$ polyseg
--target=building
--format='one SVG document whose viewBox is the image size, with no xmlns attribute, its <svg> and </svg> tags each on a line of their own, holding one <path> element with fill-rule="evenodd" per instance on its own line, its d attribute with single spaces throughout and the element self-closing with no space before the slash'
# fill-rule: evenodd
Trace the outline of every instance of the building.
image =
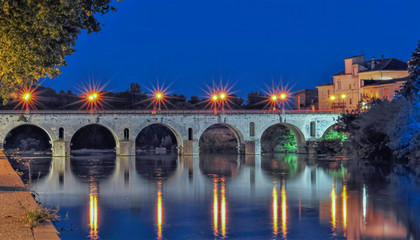
<svg viewBox="0 0 420 240">
<path fill-rule="evenodd" d="M 318 109 L 318 90 L 316 89 L 303 89 L 294 93 L 294 109 L 301 110 L 313 110 Z"/>
<path fill-rule="evenodd" d="M 376 80 L 366 80 L 364 81 L 363 92 L 363 96 L 366 98 L 384 98 L 390 100 L 391 100 L 395 97 L 396 91 L 399 91 L 403 85 L 408 79 L 408 77 L 403 77 L 405 78 L 399 78 L 388 80 L 384 80 L 380 81 Z"/>
<path fill-rule="evenodd" d="M 366 61 L 364 55 L 360 55 L 344 59 L 345 70 L 333 75 L 333 83 L 326 84 L 317 86 L 319 99 L 319 110 L 351 110 L 356 109 L 360 101 L 366 97 L 384 98 L 393 99 L 395 90 L 399 90 L 402 84 L 406 81 L 409 74 L 407 69 L 408 65 L 406 62 L 393 58 L 384 59 L 383 55 L 381 59 L 373 59 Z"/>
</svg>

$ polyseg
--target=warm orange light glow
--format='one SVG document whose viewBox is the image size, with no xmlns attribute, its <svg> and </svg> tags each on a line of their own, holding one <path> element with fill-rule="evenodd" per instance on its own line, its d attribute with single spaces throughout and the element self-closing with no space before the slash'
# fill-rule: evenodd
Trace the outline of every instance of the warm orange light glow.
<svg viewBox="0 0 420 240">
<path fill-rule="evenodd" d="M 104 92 L 102 91 L 105 86 L 100 86 L 100 84 L 98 83 L 90 83 L 86 86 L 83 86 L 81 97 L 81 100 L 76 103 L 84 102 L 83 103 L 82 108 L 85 108 L 90 111 L 102 109 L 104 104 L 105 100 Z"/>
<path fill-rule="evenodd" d="M 282 230 L 283 238 L 286 238 L 287 232 L 287 199 L 286 192 L 284 184 L 281 189 L 281 197 L 282 215 Z"/>
<path fill-rule="evenodd" d="M 225 238 L 226 236 L 226 232 L 227 226 L 226 228 L 227 218 L 227 208 L 226 204 L 225 187 L 225 183 L 224 179 L 222 179 L 221 194 L 221 229 L 222 227 L 221 232 L 223 237 Z"/>
<path fill-rule="evenodd" d="M 344 95 L 343 93 L 341 96 L 342 99 L 345 99 L 346 97 L 345 93 Z"/>
<path fill-rule="evenodd" d="M 331 97 L 330 95 L 330 100 L 334 101 L 336 98 L 333 94 Z"/>
<path fill-rule="evenodd" d="M 283 100 L 285 100 L 287 98 L 287 94 L 285 93 L 281 93 L 280 95 L 280 99 Z"/>
<path fill-rule="evenodd" d="M 233 103 L 230 98 L 231 98 L 231 88 L 233 87 L 228 87 L 228 85 L 224 85 L 221 81 L 219 85 L 216 85 L 213 81 L 213 86 L 207 86 L 208 91 L 206 91 L 207 95 L 208 95 L 208 99 L 206 100 L 207 104 L 205 107 L 210 107 L 214 112 L 216 114 L 218 110 L 224 110 L 226 106 L 227 107 L 230 108 L 230 104 L 234 104 Z"/>
<path fill-rule="evenodd" d="M 219 236 L 219 232 L 220 230 L 220 235 L 224 238 L 226 237 L 227 231 L 227 212 L 226 189 L 226 185 L 225 180 L 224 178 L 218 179 L 220 178 L 215 178 L 213 184 L 213 228 L 214 236 L 217 237 L 221 237 Z M 219 199 L 219 187 L 218 183 L 220 182 L 220 202 Z M 219 225 L 219 219 L 220 221 L 220 228 Z"/>
<path fill-rule="evenodd" d="M 161 110 L 162 106 L 166 108 L 167 108 L 166 104 L 169 103 L 167 99 L 169 94 L 168 89 L 170 87 L 166 87 L 165 89 L 164 85 L 162 85 L 160 86 L 158 82 L 157 87 L 153 87 L 153 89 L 149 89 L 152 93 L 151 97 L 148 100 L 152 103 L 148 106 L 153 105 L 153 110 Z"/>
<path fill-rule="evenodd" d="M 344 231 L 346 231 L 347 225 L 347 192 L 346 185 L 343 185 L 342 198 L 342 200 L 343 204 L 342 202 L 343 214 L 343 225 Z"/>
<path fill-rule="evenodd" d="M 332 221 L 331 221 L 332 223 L 333 231 L 336 227 L 336 198 L 337 198 L 335 189 L 335 185 L 333 183 L 333 186 L 331 194 L 331 215 Z"/>
<path fill-rule="evenodd" d="M 275 85 L 273 81 L 271 88 L 270 86 L 266 86 L 267 90 L 263 92 L 265 93 L 267 97 L 266 99 L 261 101 L 261 103 L 266 102 L 266 106 L 265 104 L 264 108 L 268 108 L 271 112 L 271 110 L 275 111 L 277 109 L 285 109 L 285 107 L 290 103 L 287 101 L 291 100 L 288 97 L 290 93 L 291 89 L 286 85 L 284 87 L 282 83 L 279 84 L 281 85 Z"/>
<path fill-rule="evenodd" d="M 161 239 L 162 237 L 162 232 L 163 218 L 163 214 L 162 197 L 161 186 L 161 182 L 158 183 L 157 201 L 156 212 L 157 210 L 157 226 L 158 230 L 157 235 L 158 235 L 158 239 Z"/>
<path fill-rule="evenodd" d="M 36 105 L 38 105 L 37 98 L 35 91 L 37 87 L 24 87 L 20 89 L 19 90 L 17 94 L 16 93 L 12 94 L 12 97 L 17 100 L 17 104 L 15 108 L 20 108 L 24 110 L 36 109 Z"/>
<path fill-rule="evenodd" d="M 273 234 L 276 235 L 278 234 L 278 196 L 276 188 L 276 186 L 273 186 L 272 195 L 272 209 L 273 227 Z"/>
<path fill-rule="evenodd" d="M 98 209 L 97 190 L 97 186 L 93 184 L 90 188 L 90 192 L 89 197 L 90 195 L 89 206 L 89 215 L 90 225 L 89 223 L 90 229 L 90 238 L 93 239 L 97 239 L 99 238 L 98 233 L 98 217 L 99 213 Z"/>
</svg>

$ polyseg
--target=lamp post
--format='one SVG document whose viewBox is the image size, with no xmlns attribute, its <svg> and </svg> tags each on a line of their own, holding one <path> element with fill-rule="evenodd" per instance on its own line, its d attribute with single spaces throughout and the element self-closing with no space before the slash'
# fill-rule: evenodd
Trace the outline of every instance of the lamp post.
<svg viewBox="0 0 420 240">
<path fill-rule="evenodd" d="M 330 96 L 331 104 L 331 109 L 335 112 L 334 104 L 336 97 L 333 95 Z"/>
<path fill-rule="evenodd" d="M 213 106 L 214 114 L 217 115 L 217 108 L 219 96 L 217 94 L 213 94 L 211 97 L 211 101 L 213 102 L 212 104 Z"/>
<path fill-rule="evenodd" d="M 286 102 L 288 95 L 287 97 L 287 93 L 284 92 L 279 95 L 279 96 L 282 106 L 282 114 L 286 113 L 285 112 L 285 100 Z"/>
<path fill-rule="evenodd" d="M 345 110 L 346 105 L 345 102 L 346 104 L 345 100 L 347 96 L 346 94 L 341 94 L 342 103 L 343 113 Z"/>
</svg>

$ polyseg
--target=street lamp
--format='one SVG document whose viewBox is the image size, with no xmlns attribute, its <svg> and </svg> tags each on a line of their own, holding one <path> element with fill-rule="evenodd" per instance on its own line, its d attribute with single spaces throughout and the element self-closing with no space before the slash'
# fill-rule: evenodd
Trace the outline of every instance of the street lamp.
<svg viewBox="0 0 420 240">
<path fill-rule="evenodd" d="M 279 97 L 282 104 L 282 114 L 284 114 L 285 110 L 285 101 L 286 101 L 288 97 L 287 93 L 284 92 L 280 94 Z"/>
</svg>

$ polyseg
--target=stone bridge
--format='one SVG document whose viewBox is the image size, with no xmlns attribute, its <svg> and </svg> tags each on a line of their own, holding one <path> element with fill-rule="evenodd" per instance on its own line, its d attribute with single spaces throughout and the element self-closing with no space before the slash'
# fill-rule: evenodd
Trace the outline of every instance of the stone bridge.
<svg viewBox="0 0 420 240">
<path fill-rule="evenodd" d="M 309 151 L 313 142 L 321 138 L 328 129 L 335 124 L 339 115 L 337 113 L 314 111 L 295 111 L 269 112 L 261 110 L 228 110 L 217 113 L 207 110 L 166 110 L 157 112 L 149 110 L 108 110 L 91 112 L 83 111 L 69 111 L 45 110 L 43 111 L 0 111 L 0 143 L 2 147 L 8 133 L 18 126 L 27 124 L 36 126 L 42 129 L 48 134 L 52 147 L 53 156 L 66 156 L 70 154 L 71 146 L 71 140 L 75 133 L 83 127 L 93 124 L 98 124 L 108 129 L 115 138 L 117 155 L 135 155 L 135 140 L 139 133 L 146 127 L 153 124 L 159 124 L 165 126 L 171 130 L 177 139 L 178 151 L 180 155 L 194 155 L 199 154 L 199 141 L 200 137 L 206 129 L 215 124 L 224 125 L 233 131 L 237 139 L 239 153 L 252 154 L 261 154 L 260 140 L 265 130 L 272 126 L 280 124 L 291 129 L 296 137 L 298 145 L 298 152 L 305 153 Z"/>
</svg>

